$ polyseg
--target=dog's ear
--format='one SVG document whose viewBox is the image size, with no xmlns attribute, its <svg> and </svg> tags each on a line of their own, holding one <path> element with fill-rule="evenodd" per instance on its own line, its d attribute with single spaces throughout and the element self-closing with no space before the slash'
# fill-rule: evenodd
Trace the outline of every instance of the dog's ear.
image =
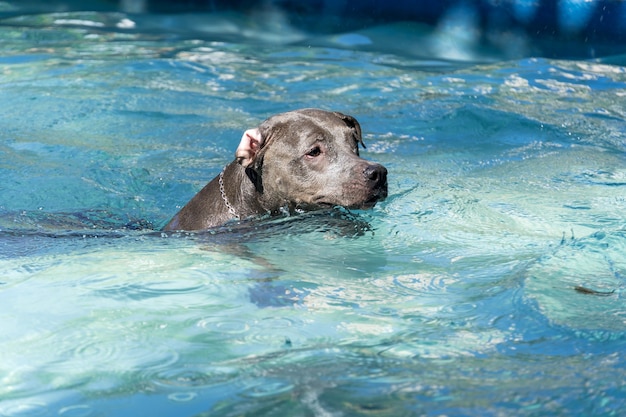
<svg viewBox="0 0 626 417">
<path fill-rule="evenodd" d="M 356 142 L 365 148 L 366 147 L 362 139 L 362 134 L 361 127 L 358 121 L 354 117 L 338 112 L 332 112 L 337 116 L 344 121 L 345 124 L 354 131 L 354 137 Z M 358 144 L 357 147 L 358 149 Z"/>
<path fill-rule="evenodd" d="M 255 159 L 259 151 L 263 145 L 264 140 L 259 130 L 260 129 L 249 129 L 244 132 L 239 145 L 235 153 L 238 163 L 247 168 Z"/>
</svg>

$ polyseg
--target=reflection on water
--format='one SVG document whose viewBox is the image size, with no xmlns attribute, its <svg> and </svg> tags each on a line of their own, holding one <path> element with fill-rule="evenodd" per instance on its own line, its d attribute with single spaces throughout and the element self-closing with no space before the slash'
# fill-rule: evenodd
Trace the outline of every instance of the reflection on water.
<svg viewBox="0 0 626 417">
<path fill-rule="evenodd" d="M 333 41 L 360 43 L 362 32 L 332 39 L 322 36 L 306 44 L 257 44 L 226 36 L 219 41 L 120 28 L 130 17 L 122 13 L 13 16 L 1 26 L 0 94 L 0 322 L 0 415 L 306 415 L 453 415 L 621 414 L 626 408 L 624 386 L 624 307 L 626 182 L 623 97 L 626 93 L 625 68 L 600 62 L 528 59 L 470 65 L 397 53 L 372 35 L 369 48 L 338 47 Z M 203 234 L 166 234 L 156 231 L 231 159 L 241 132 L 274 113 L 301 107 L 336 109 L 357 117 L 364 129 L 365 157 L 389 167 L 390 197 L 369 212 L 348 213 L 342 210 L 232 224 Z"/>
</svg>

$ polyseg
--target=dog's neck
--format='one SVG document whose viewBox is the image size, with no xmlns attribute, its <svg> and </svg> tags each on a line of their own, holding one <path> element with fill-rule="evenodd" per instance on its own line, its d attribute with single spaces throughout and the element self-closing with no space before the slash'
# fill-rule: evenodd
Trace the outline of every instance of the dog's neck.
<svg viewBox="0 0 626 417">
<path fill-rule="evenodd" d="M 262 203 L 262 187 L 260 175 L 251 169 L 242 167 L 237 161 L 233 161 L 222 170 L 218 177 L 218 183 L 220 195 L 226 212 L 234 219 L 242 219 L 251 216 L 265 213 L 269 210 Z"/>
<path fill-rule="evenodd" d="M 239 214 L 238 216 L 237 212 L 230 202 L 225 192 L 224 183 L 223 179 L 225 170 L 226 170 L 226 165 L 223 170 L 220 173 L 218 178 L 219 188 L 220 193 L 223 201 L 230 215 L 238 219 L 240 219 Z"/>
</svg>

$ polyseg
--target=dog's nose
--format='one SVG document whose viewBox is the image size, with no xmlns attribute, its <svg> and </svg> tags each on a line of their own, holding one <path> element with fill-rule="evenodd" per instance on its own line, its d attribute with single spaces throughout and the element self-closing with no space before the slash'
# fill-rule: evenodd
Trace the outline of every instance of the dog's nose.
<svg viewBox="0 0 626 417">
<path fill-rule="evenodd" d="M 368 164 L 365 168 L 363 172 L 366 178 L 370 184 L 374 187 L 378 187 L 386 185 L 387 181 L 387 170 L 384 166 L 377 164 Z"/>
</svg>

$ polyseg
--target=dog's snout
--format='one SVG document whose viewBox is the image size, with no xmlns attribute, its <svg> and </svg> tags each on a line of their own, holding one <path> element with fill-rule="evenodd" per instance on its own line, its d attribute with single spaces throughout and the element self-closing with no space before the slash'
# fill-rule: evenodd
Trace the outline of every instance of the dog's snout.
<svg viewBox="0 0 626 417">
<path fill-rule="evenodd" d="M 387 170 L 384 166 L 377 164 L 368 164 L 365 168 L 363 172 L 367 180 L 375 187 L 380 186 L 386 184 L 387 178 Z"/>
</svg>

